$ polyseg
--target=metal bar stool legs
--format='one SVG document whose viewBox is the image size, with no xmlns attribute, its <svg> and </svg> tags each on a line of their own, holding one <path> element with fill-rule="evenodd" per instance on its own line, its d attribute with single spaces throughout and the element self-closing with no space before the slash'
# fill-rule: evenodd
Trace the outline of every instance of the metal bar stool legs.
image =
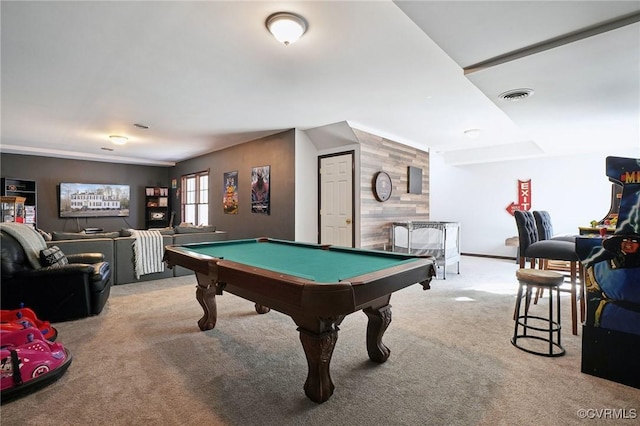
<svg viewBox="0 0 640 426">
<path fill-rule="evenodd" d="M 551 357 L 565 355 L 565 350 L 561 344 L 561 325 L 560 292 L 559 287 L 564 281 L 563 275 L 552 271 L 533 269 L 519 269 L 516 273 L 519 285 L 516 303 L 516 315 L 513 336 L 511 340 L 512 344 L 522 350 L 533 354 Z M 544 287 L 549 289 L 549 305 L 547 318 L 529 313 L 533 287 L 538 288 Z M 521 313 L 523 294 L 525 301 L 524 311 Z"/>
</svg>

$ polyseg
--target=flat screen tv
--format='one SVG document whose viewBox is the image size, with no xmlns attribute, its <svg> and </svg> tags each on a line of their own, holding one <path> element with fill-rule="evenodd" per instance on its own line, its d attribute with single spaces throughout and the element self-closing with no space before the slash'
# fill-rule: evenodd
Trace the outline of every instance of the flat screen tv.
<svg viewBox="0 0 640 426">
<path fill-rule="evenodd" d="M 121 217 L 129 217 L 130 192 L 130 186 L 119 184 L 100 184 L 78 183 L 60 183 L 59 188 L 59 218 Z"/>
</svg>

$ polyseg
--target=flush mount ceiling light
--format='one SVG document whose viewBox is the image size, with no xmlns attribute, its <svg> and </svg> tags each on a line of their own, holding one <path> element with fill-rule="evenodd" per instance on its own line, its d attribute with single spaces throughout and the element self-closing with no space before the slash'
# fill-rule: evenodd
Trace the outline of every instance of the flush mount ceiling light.
<svg viewBox="0 0 640 426">
<path fill-rule="evenodd" d="M 283 12 L 279 12 L 271 15 L 267 18 L 266 23 L 267 28 L 277 40 L 287 46 L 298 40 L 306 31 L 308 26 L 306 20 L 302 17 L 293 13 Z"/>
<path fill-rule="evenodd" d="M 476 139 L 480 136 L 481 132 L 481 130 L 479 129 L 469 129 L 464 131 L 465 136 L 466 136 L 471 139 Z"/>
<path fill-rule="evenodd" d="M 109 137 L 112 143 L 116 144 L 117 145 L 123 145 L 127 143 L 128 139 L 127 137 L 116 135 L 110 135 Z"/>
<path fill-rule="evenodd" d="M 527 88 L 523 88 L 519 89 L 515 89 L 504 92 L 499 95 L 499 99 L 510 101 L 517 101 L 533 96 L 535 90 Z"/>
</svg>

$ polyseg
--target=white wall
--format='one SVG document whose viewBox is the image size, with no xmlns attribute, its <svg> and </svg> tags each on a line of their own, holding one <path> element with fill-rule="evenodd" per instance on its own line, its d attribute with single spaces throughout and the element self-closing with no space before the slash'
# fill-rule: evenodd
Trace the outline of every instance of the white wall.
<svg viewBox="0 0 640 426">
<path fill-rule="evenodd" d="M 309 131 L 295 130 L 295 162 L 296 166 L 295 175 L 295 241 L 318 243 L 318 157 L 343 152 L 354 151 L 355 174 L 354 189 L 355 209 L 354 213 L 355 239 L 355 246 L 360 247 L 359 219 L 360 215 L 360 184 L 359 173 L 360 163 L 359 154 L 360 146 L 356 144 L 343 143 L 349 138 L 338 138 L 320 142 L 323 147 L 319 149 L 309 136 Z M 333 142 L 336 146 L 331 146 Z"/>
<path fill-rule="evenodd" d="M 459 166 L 446 165 L 441 154 L 430 152 L 430 220 L 456 221 L 461 222 L 461 252 L 468 253 L 502 256 L 515 256 L 517 248 L 504 246 L 505 239 L 517 235 L 515 220 L 505 209 L 510 203 L 518 201 L 517 180 L 531 180 L 532 210 L 548 210 L 551 216 L 555 233 L 578 233 L 577 226 L 587 226 L 591 220 L 601 220 L 610 209 L 611 183 L 605 174 L 605 156 L 597 154 L 579 155 L 567 157 L 541 158 Z"/>
<path fill-rule="evenodd" d="M 317 219 L 318 211 L 318 182 L 317 161 L 318 151 L 305 132 L 295 129 L 295 183 L 295 241 L 315 243 L 318 241 Z"/>
</svg>

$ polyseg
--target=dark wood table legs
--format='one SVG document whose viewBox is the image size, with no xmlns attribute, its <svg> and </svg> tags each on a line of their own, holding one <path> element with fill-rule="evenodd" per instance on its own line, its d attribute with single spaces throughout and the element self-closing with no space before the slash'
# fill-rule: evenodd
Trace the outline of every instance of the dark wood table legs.
<svg viewBox="0 0 640 426">
<path fill-rule="evenodd" d="M 204 313 L 203 317 L 198 320 L 198 325 L 200 330 L 204 331 L 212 329 L 215 327 L 217 318 L 217 307 L 215 298 L 217 290 L 215 285 L 211 285 L 211 280 L 205 275 L 197 273 L 197 278 L 198 284 L 196 287 L 196 298 L 200 305 L 203 309 Z"/>
<path fill-rule="evenodd" d="M 322 403 L 328 400 L 333 393 L 335 387 L 330 376 L 330 364 L 332 356 L 338 337 L 339 325 L 346 316 L 342 315 L 334 318 L 322 318 L 294 316 L 293 320 L 298 326 L 300 338 L 307 361 L 308 369 L 307 378 L 304 385 L 304 391 L 308 398 L 317 403 Z M 366 335 L 367 352 L 371 360 L 380 363 L 386 362 L 391 352 L 382 342 L 382 338 L 391 321 L 391 306 L 387 303 L 380 307 L 368 307 L 362 310 L 368 316 L 368 323 Z M 222 294 L 225 285 L 217 283 L 212 285 L 211 279 L 205 275 L 197 274 L 198 282 L 196 290 L 196 298 L 203 310 L 203 317 L 198 320 L 198 326 L 203 331 L 212 329 L 216 326 L 217 314 L 216 295 Z M 268 307 L 255 303 L 256 312 L 261 314 L 270 311 Z"/>
<path fill-rule="evenodd" d="M 334 386 L 330 376 L 330 363 L 332 355 L 338 336 L 338 326 L 333 329 L 319 334 L 309 332 L 299 327 L 300 337 L 306 357 L 308 366 L 308 374 L 304 386 L 304 391 L 308 398 L 315 402 L 320 403 L 325 402 L 333 394 Z"/>
<path fill-rule="evenodd" d="M 390 350 L 382 342 L 382 337 L 391 321 L 391 305 L 387 305 L 380 308 L 367 308 L 362 311 L 368 316 L 367 336 L 366 337 L 368 355 L 371 360 L 380 363 L 386 362 L 390 354 Z"/>
<path fill-rule="evenodd" d="M 299 325 L 298 329 L 308 365 L 308 373 L 304 388 L 307 397 L 316 403 L 322 403 L 330 398 L 335 387 L 330 377 L 330 362 L 338 337 L 339 325 L 345 316 L 341 316 L 335 319 L 308 319 L 294 318 L 295 323 Z M 371 360 L 380 363 L 386 362 L 391 352 L 382 342 L 382 338 L 391 321 L 391 305 L 387 304 L 378 308 L 369 307 L 362 311 L 368 316 L 367 337 L 367 351 Z"/>
</svg>

